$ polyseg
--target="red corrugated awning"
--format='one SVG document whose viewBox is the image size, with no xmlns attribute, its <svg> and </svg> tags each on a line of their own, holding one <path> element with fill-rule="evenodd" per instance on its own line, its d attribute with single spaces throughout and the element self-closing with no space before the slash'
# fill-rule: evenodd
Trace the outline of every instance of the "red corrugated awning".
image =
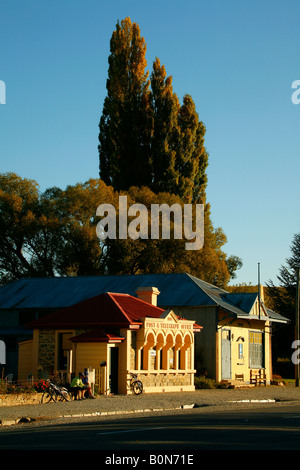
<svg viewBox="0 0 300 470">
<path fill-rule="evenodd" d="M 121 337 L 111 332 L 108 332 L 103 329 L 96 329 L 76 336 L 71 338 L 71 341 L 75 343 L 99 342 L 103 342 L 112 343 L 121 342 L 126 339 L 124 338 L 126 337 Z"/>
</svg>

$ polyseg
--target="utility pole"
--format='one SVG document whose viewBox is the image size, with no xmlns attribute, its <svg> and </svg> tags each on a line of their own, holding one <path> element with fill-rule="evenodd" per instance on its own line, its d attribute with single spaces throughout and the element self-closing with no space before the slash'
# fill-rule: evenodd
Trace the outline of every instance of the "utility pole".
<svg viewBox="0 0 300 470">
<path fill-rule="evenodd" d="M 259 318 L 260 320 L 261 312 L 261 294 L 260 289 L 261 291 L 260 282 L 260 263 L 258 263 L 258 300 L 259 314 Z"/>
<path fill-rule="evenodd" d="M 298 345 L 299 339 L 300 341 L 299 334 L 299 298 L 300 278 L 300 268 L 298 268 L 297 272 L 296 293 L 295 317 L 295 335 L 296 345 Z M 295 366 L 295 386 L 299 388 L 299 361 L 296 361 Z"/>
</svg>

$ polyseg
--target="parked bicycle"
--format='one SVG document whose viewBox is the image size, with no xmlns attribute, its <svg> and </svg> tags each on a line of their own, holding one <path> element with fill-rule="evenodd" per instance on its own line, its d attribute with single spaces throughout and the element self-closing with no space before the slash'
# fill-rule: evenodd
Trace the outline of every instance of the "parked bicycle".
<svg viewBox="0 0 300 470">
<path fill-rule="evenodd" d="M 43 393 L 41 401 L 42 404 L 48 403 L 51 401 L 55 402 L 60 401 L 71 401 L 71 396 L 67 389 L 64 387 L 59 386 L 53 383 L 49 380 L 48 379 L 49 386 L 48 384 L 48 389 Z"/>
<path fill-rule="evenodd" d="M 131 373 L 130 372 L 131 377 L 130 381 L 130 385 L 134 393 L 134 394 L 138 395 L 142 393 L 143 391 L 143 383 L 138 379 L 137 374 Z"/>
</svg>

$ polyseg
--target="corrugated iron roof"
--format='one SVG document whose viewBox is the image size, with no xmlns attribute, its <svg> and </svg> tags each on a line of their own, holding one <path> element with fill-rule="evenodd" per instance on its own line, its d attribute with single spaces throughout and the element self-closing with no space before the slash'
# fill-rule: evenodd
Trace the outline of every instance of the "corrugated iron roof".
<svg viewBox="0 0 300 470">
<path fill-rule="evenodd" d="M 98 276 L 74 277 L 34 278 L 25 278 L 11 283 L 0 288 L 0 309 L 56 309 L 66 307 L 95 296 L 105 292 L 109 292 L 126 293 L 135 296 L 137 288 L 144 286 L 153 286 L 158 288 L 160 292 L 158 299 L 158 306 L 177 306 L 214 305 L 214 301 L 201 289 L 199 289 L 197 285 L 189 275 L 184 274 L 161 274 Z"/>
<path fill-rule="evenodd" d="M 167 273 L 160 274 L 122 275 L 74 277 L 28 278 L 13 282 L 0 288 L 0 309 L 52 309 L 56 310 L 73 305 L 96 296 L 102 293 L 109 292 L 128 294 L 136 297 L 136 290 L 140 287 L 150 286 L 158 288 L 160 292 L 157 301 L 158 307 L 164 308 L 198 306 L 217 306 L 239 317 L 248 316 L 257 297 L 257 293 L 231 293 L 186 273 Z M 275 321 L 286 320 L 278 314 L 270 316 Z"/>
</svg>

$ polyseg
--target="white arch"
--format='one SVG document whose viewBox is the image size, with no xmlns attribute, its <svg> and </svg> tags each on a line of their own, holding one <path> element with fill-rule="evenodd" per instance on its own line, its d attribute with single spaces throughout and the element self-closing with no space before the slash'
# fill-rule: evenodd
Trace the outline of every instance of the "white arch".
<svg viewBox="0 0 300 470">
<path fill-rule="evenodd" d="M 186 338 L 188 337 L 190 341 L 191 346 L 193 343 L 193 335 L 190 333 L 192 332 L 186 331 L 183 336 L 183 342 L 186 343 Z"/>
</svg>

